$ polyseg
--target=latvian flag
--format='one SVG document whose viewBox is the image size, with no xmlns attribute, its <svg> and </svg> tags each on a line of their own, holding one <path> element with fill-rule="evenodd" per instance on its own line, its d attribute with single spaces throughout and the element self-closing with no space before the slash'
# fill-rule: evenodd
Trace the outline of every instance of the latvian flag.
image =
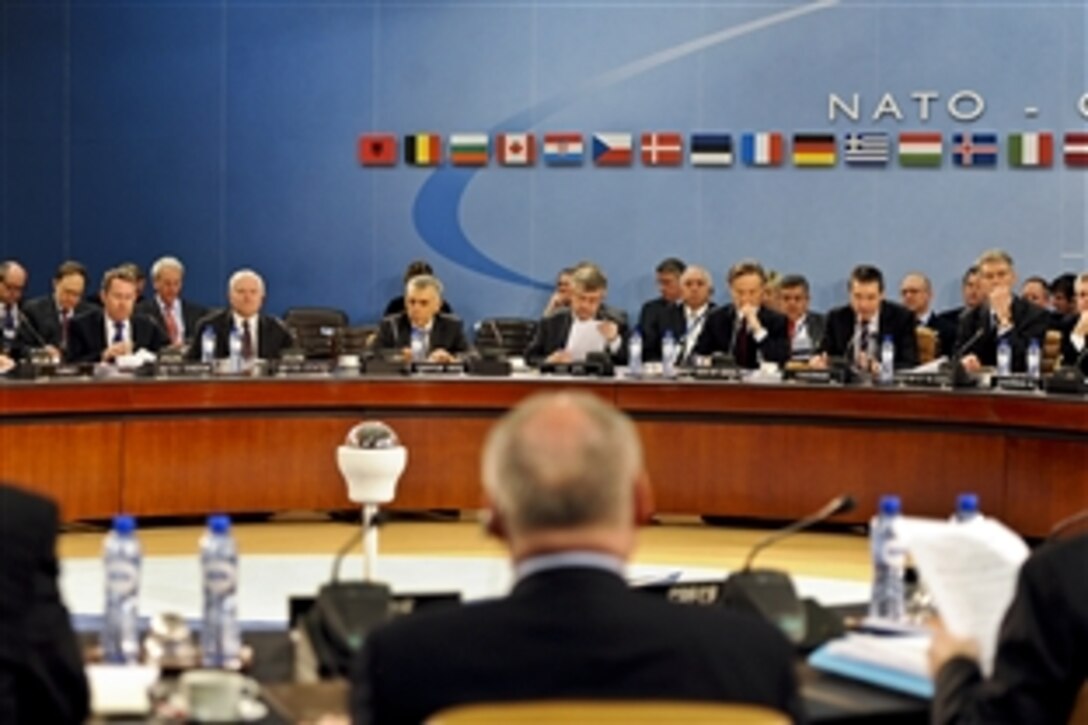
<svg viewBox="0 0 1088 725">
<path fill-rule="evenodd" d="M 397 159 L 397 140 L 395 135 L 386 133 L 370 133 L 361 135 L 358 141 L 357 150 L 360 163 L 364 166 L 395 166 Z"/>
<path fill-rule="evenodd" d="M 733 146 L 731 134 L 725 133 L 697 133 L 691 135 L 690 144 L 690 161 L 693 166 L 731 166 L 733 162 Z"/>
<path fill-rule="evenodd" d="M 592 139 L 592 146 L 593 160 L 597 166 L 629 166 L 632 161 L 632 135 L 627 133 L 595 133 Z"/>
<path fill-rule="evenodd" d="M 1029 167 L 1050 167 L 1053 162 L 1053 135 L 1049 132 L 1010 133 L 1007 140 L 1008 155 L 1010 166 L 1018 168 Z"/>
<path fill-rule="evenodd" d="M 941 163 L 943 150 L 943 141 L 940 132 L 901 132 L 899 136 L 898 154 L 901 167 L 939 167 Z"/>
<path fill-rule="evenodd" d="M 506 166 L 531 166 L 535 163 L 536 153 L 535 136 L 530 133 L 497 134 L 496 146 L 499 163 Z"/>
<path fill-rule="evenodd" d="M 866 166 L 870 167 L 887 165 L 890 158 L 890 142 L 888 134 L 884 132 L 851 132 L 846 134 L 843 147 L 844 161 L 848 166 Z"/>
<path fill-rule="evenodd" d="M 998 134 L 991 132 L 977 132 L 973 133 L 953 133 L 953 142 L 952 153 L 954 165 L 961 167 L 977 167 L 988 168 L 997 166 L 998 148 Z"/>
<path fill-rule="evenodd" d="M 574 132 L 554 132 L 544 134 L 543 141 L 543 156 L 545 164 L 559 166 L 574 166 L 582 164 L 584 155 L 584 142 L 581 134 Z"/>
<path fill-rule="evenodd" d="M 747 166 L 777 166 L 781 164 L 783 159 L 783 143 L 782 134 L 777 132 L 761 132 L 757 133 L 743 133 L 741 141 L 741 158 Z"/>
<path fill-rule="evenodd" d="M 450 159 L 452 164 L 458 166 L 486 166 L 489 158 L 489 139 L 487 134 L 467 133 L 450 135 Z"/>
<path fill-rule="evenodd" d="M 836 141 L 833 134 L 799 134 L 793 136 L 793 162 L 796 167 L 830 167 L 836 164 Z"/>
<path fill-rule="evenodd" d="M 642 163 L 647 166 L 678 166 L 682 164 L 683 156 L 682 134 L 675 132 L 641 133 L 641 153 Z"/>
<path fill-rule="evenodd" d="M 1066 166 L 1079 167 L 1088 167 L 1088 133 L 1084 132 L 1067 132 L 1064 137 L 1064 158 Z"/>
<path fill-rule="evenodd" d="M 405 161 L 409 164 L 415 166 L 437 166 L 441 160 L 441 140 L 438 134 L 416 134 L 405 136 Z"/>
</svg>

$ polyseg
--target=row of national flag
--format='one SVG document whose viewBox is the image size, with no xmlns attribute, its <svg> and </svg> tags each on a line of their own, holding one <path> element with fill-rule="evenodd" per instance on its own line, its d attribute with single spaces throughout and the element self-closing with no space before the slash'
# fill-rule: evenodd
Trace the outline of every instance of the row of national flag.
<svg viewBox="0 0 1088 725">
<path fill-rule="evenodd" d="M 955 167 L 985 168 L 998 166 L 1001 145 L 997 132 L 955 132 L 946 137 L 940 132 L 906 131 L 894 134 L 878 131 L 851 131 L 838 138 L 833 133 L 795 133 L 790 141 L 780 132 L 741 133 L 736 147 L 731 132 L 682 133 L 665 131 L 641 133 L 636 141 L 635 134 L 616 132 L 593 133 L 588 138 L 579 132 L 500 133 L 491 138 L 487 133 L 454 133 L 445 138 L 435 133 L 408 134 L 401 140 L 391 133 L 364 133 L 359 137 L 357 150 L 359 163 L 364 166 L 396 166 L 400 158 L 410 166 L 432 167 L 445 163 L 444 151 L 451 166 L 487 167 L 493 156 L 500 166 L 535 166 L 538 159 L 548 166 L 581 166 L 588 158 L 596 167 L 630 167 L 638 157 L 644 166 L 678 167 L 687 162 L 695 167 L 730 167 L 737 161 L 751 167 L 782 167 L 789 158 L 796 167 L 835 167 L 840 159 L 846 166 L 877 167 L 890 165 L 894 147 L 900 167 L 940 167 L 947 153 Z M 1059 149 L 1053 131 L 1008 133 L 1004 147 L 1010 168 L 1051 168 L 1059 151 L 1066 166 L 1088 168 L 1088 132 L 1065 132 Z"/>
</svg>

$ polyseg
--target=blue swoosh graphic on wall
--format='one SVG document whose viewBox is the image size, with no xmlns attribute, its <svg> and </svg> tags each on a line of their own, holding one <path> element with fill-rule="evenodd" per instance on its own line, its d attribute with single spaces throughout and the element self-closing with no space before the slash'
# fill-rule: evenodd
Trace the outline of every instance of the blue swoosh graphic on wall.
<svg viewBox="0 0 1088 725">
<path fill-rule="evenodd" d="M 433 171 L 420 189 L 413 205 L 413 223 L 425 244 L 447 260 L 488 277 L 536 289 L 550 290 L 553 282 L 537 280 L 497 262 L 485 254 L 472 243 L 461 226 L 459 208 L 465 192 L 479 168 L 442 167 Z M 818 0 L 812 3 L 750 21 L 703 36 L 626 64 L 589 80 L 577 88 L 557 95 L 500 122 L 489 130 L 489 134 L 532 130 L 541 122 L 561 110 L 603 89 L 668 63 L 720 44 L 839 4 L 840 0 Z"/>
</svg>

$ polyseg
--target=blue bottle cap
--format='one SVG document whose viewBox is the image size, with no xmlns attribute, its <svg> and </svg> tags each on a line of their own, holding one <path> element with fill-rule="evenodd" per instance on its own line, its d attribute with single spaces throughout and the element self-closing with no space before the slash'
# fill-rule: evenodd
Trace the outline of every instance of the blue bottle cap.
<svg viewBox="0 0 1088 725">
<path fill-rule="evenodd" d="M 956 511 L 960 513 L 978 513 L 979 509 L 979 500 L 977 494 L 971 493 L 964 493 L 957 496 L 956 503 Z"/>
<path fill-rule="evenodd" d="M 136 525 L 134 517 L 130 515 L 120 514 L 113 517 L 113 530 L 117 533 L 123 535 L 130 535 L 135 531 Z"/>
<path fill-rule="evenodd" d="M 893 495 L 885 495 L 880 498 L 879 505 L 879 512 L 883 515 L 898 515 L 901 511 L 901 501 L 899 496 Z"/>
<path fill-rule="evenodd" d="M 230 517 L 226 515 L 218 514 L 220 515 L 211 515 L 208 519 L 208 526 L 211 532 L 215 534 L 225 534 L 229 533 L 231 524 Z"/>
</svg>

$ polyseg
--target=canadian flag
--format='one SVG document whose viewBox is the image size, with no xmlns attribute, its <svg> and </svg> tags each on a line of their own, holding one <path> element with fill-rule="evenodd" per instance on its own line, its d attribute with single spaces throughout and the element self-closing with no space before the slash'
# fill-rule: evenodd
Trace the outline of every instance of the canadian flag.
<svg viewBox="0 0 1088 725">
<path fill-rule="evenodd" d="M 530 166 L 535 163 L 536 153 L 535 136 L 530 133 L 511 133 L 507 134 L 498 134 L 497 149 L 499 164 L 509 166 Z"/>
</svg>

